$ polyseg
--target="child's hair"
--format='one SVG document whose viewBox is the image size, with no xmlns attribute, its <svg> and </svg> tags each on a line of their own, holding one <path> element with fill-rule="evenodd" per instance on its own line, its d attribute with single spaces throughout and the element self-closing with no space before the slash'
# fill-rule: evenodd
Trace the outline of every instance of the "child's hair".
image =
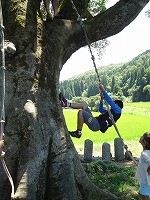
<svg viewBox="0 0 150 200">
<path fill-rule="evenodd" d="M 116 100 L 114 101 L 116 105 L 117 104 L 122 110 L 123 106 L 123 102 L 120 100 Z"/>
<path fill-rule="evenodd" d="M 145 132 L 143 136 L 143 141 L 145 144 L 145 149 L 150 150 L 150 132 Z"/>
</svg>

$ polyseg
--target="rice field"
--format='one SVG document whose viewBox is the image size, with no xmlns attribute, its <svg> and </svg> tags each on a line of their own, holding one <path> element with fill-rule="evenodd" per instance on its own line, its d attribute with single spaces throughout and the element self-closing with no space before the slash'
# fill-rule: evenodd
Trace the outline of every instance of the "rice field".
<svg viewBox="0 0 150 200">
<path fill-rule="evenodd" d="M 128 150 L 131 150 L 134 156 L 138 157 L 139 156 L 142 149 L 141 144 L 140 146 L 139 140 L 140 136 L 145 132 L 149 132 L 150 130 L 150 102 L 139 102 L 137 103 L 125 103 L 122 114 L 121 118 L 118 120 L 116 124 L 120 134 L 125 143 L 128 147 Z M 113 148 L 114 138 L 118 138 L 118 134 L 113 126 L 108 129 L 105 133 L 101 133 L 100 131 L 94 132 L 88 129 L 88 127 L 84 124 L 82 132 L 82 136 L 80 139 L 76 138 L 72 138 L 72 140 L 79 154 L 83 154 L 84 148 L 84 142 L 87 138 L 93 141 L 94 156 L 101 156 L 101 147 L 104 142 L 108 142 L 111 146 L 112 154 L 113 152 Z M 68 109 L 64 109 L 63 111 L 67 126 L 69 131 L 73 131 L 76 130 L 77 116 L 77 114 L 78 110 Z M 93 112 L 93 116 L 97 116 L 100 114 L 97 112 Z"/>
</svg>

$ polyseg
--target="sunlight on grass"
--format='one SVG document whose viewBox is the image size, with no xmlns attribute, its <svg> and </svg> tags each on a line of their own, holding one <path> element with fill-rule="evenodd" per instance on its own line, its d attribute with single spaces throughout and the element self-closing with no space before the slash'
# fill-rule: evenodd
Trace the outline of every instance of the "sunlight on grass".
<svg viewBox="0 0 150 200">
<path fill-rule="evenodd" d="M 125 103 L 122 116 L 121 117 L 116 124 L 119 130 L 119 132 L 124 141 L 124 143 L 128 145 L 129 149 L 133 152 L 134 156 L 139 156 L 140 153 L 142 149 L 141 145 L 139 143 L 139 139 L 141 135 L 145 132 L 149 131 L 150 127 L 149 123 L 150 121 L 150 102 L 141 102 L 137 103 Z M 94 151 L 98 151 L 101 152 L 101 147 L 103 142 L 107 142 L 111 144 L 111 148 L 113 152 L 114 147 L 113 146 L 114 138 L 116 138 L 119 136 L 113 126 L 106 131 L 106 133 L 101 133 L 100 131 L 94 132 L 92 131 L 84 124 L 82 132 L 82 136 L 80 139 L 74 138 L 72 138 L 74 144 L 78 152 L 79 152 L 83 153 L 84 149 L 84 142 L 87 138 L 94 142 L 93 143 L 93 147 Z M 68 129 L 69 131 L 73 131 L 76 130 L 77 126 L 77 114 L 78 110 L 68 109 L 63 109 L 63 111 Z M 93 112 L 94 117 L 99 115 L 99 113 L 97 112 Z"/>
<path fill-rule="evenodd" d="M 146 109 L 150 109 L 150 102 L 133 102 L 135 103 L 131 102 L 125 102 L 124 105 L 125 108 L 123 109 L 126 109 L 128 107 L 143 108 Z"/>
<path fill-rule="evenodd" d="M 121 197 L 122 200 L 132 200 L 130 199 L 137 200 L 138 196 L 139 185 L 135 178 L 136 167 L 122 167 L 112 162 L 108 162 L 106 166 L 104 162 L 99 159 L 95 159 L 96 162 L 91 162 L 88 166 L 88 170 L 87 172 L 90 178 L 98 187 L 106 189 L 106 188 L 111 192 Z M 116 124 L 119 130 L 119 132 L 124 141 L 124 143 L 128 146 L 128 150 L 132 152 L 133 157 L 139 157 L 141 153 L 142 149 L 142 145 L 139 143 L 139 139 L 144 132 L 150 132 L 150 126 L 149 124 L 150 120 L 150 102 L 145 103 L 142 102 L 138 103 L 125 103 L 122 116 L 117 122 Z M 113 126 L 106 131 L 106 133 L 101 133 L 100 131 L 94 132 L 92 131 L 84 124 L 82 132 L 82 136 L 80 139 L 71 137 L 79 155 L 84 154 L 84 141 L 89 138 L 93 143 L 93 157 L 101 157 L 102 151 L 102 144 L 105 142 L 109 143 L 111 147 L 111 153 L 114 158 L 114 139 L 118 137 L 118 134 Z M 63 112 L 65 117 L 68 130 L 73 131 L 77 129 L 77 116 L 78 110 L 68 109 L 64 109 Z M 100 114 L 97 112 L 93 112 L 93 116 L 97 116 Z"/>
<path fill-rule="evenodd" d="M 121 166 L 113 162 L 97 160 L 98 161 L 92 162 L 87 166 L 87 173 L 89 177 L 96 185 L 102 189 L 106 189 L 115 194 L 123 200 L 136 200 L 138 197 L 138 193 L 139 187 L 138 183 L 135 178 L 135 174 L 136 168 L 134 167 L 130 168 Z"/>
</svg>

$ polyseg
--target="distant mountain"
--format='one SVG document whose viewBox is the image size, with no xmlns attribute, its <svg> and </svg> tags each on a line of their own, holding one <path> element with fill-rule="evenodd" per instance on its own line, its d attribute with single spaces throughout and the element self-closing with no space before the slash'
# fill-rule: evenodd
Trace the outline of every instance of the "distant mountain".
<svg viewBox="0 0 150 200">
<path fill-rule="evenodd" d="M 133 101 L 150 101 L 150 50 L 147 50 L 130 61 L 128 62 L 117 64 L 112 64 L 107 66 L 99 67 L 97 68 L 98 74 L 99 75 L 97 76 L 95 69 L 86 72 L 69 79 L 61 82 L 60 85 L 60 90 L 65 94 L 66 98 L 71 99 L 76 96 L 86 96 L 88 97 L 97 95 L 99 92 L 98 86 L 99 84 L 98 76 L 100 78 L 100 82 L 106 87 L 107 91 L 112 93 L 114 95 L 118 96 L 131 97 Z"/>
</svg>

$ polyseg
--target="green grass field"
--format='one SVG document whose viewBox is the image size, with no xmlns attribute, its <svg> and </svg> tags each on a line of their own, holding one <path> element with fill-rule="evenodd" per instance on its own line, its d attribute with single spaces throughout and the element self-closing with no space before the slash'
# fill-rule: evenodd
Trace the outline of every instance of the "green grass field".
<svg viewBox="0 0 150 200">
<path fill-rule="evenodd" d="M 123 110 L 122 117 L 118 120 L 116 124 L 119 130 L 119 132 L 124 141 L 124 143 L 128 145 L 130 151 L 131 150 L 135 155 L 133 156 L 139 156 L 137 155 L 141 152 L 142 148 L 138 141 L 139 141 L 140 136 L 145 132 L 149 132 L 150 130 L 150 102 L 141 102 L 137 103 L 125 103 Z M 118 137 L 118 135 L 114 127 L 113 126 L 106 131 L 106 133 L 101 133 L 100 131 L 96 132 L 91 132 L 85 124 L 83 127 L 82 133 L 82 137 L 80 139 L 74 138 L 72 138 L 74 144 L 78 152 L 83 152 L 84 144 L 85 139 L 89 139 L 93 141 L 93 145 L 94 151 L 101 151 L 101 146 L 103 142 L 107 142 L 111 144 L 113 149 L 113 144 L 114 138 Z M 63 110 L 68 130 L 72 131 L 76 130 L 77 113 L 78 111 L 77 110 L 69 109 L 65 109 Z M 93 112 L 94 117 L 100 114 L 96 112 Z"/>
</svg>

